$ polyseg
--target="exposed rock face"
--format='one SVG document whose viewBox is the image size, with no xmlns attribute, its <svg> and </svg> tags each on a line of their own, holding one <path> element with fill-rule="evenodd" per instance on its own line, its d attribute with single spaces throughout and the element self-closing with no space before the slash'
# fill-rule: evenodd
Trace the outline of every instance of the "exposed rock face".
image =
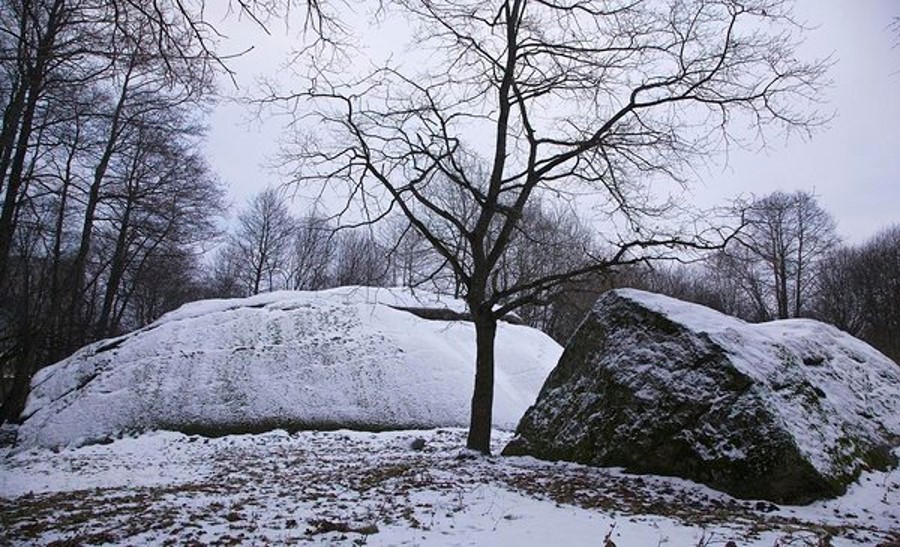
<svg viewBox="0 0 900 547">
<path fill-rule="evenodd" d="M 475 361 L 474 328 L 470 322 L 448 320 L 464 312 L 464 303 L 422 291 L 347 287 L 328 291 L 267 293 L 244 299 L 202 301 L 186 305 L 137 332 L 92 344 L 36 375 L 18 434 L 19 447 L 59 447 L 100 441 L 126 433 L 157 429 L 209 434 L 250 433 L 279 428 L 291 430 L 349 428 L 371 430 L 465 426 L 468 422 Z M 513 429 L 560 356 L 562 348 L 546 335 L 530 327 L 498 324 L 494 426 Z M 447 321 L 426 320 L 398 307 L 447 309 Z"/>
<path fill-rule="evenodd" d="M 692 479 L 741 498 L 765 499 L 782 503 L 801 503 L 842 494 L 864 466 L 884 468 L 894 464 L 890 452 L 900 438 L 900 368 L 870 346 L 830 326 L 812 320 L 791 320 L 752 325 L 703 307 L 640 291 L 618 290 L 604 294 L 569 343 L 561 359 L 518 426 L 516 437 L 503 453 L 572 461 L 601 466 L 621 466 L 632 472 L 671 475 Z"/>
</svg>

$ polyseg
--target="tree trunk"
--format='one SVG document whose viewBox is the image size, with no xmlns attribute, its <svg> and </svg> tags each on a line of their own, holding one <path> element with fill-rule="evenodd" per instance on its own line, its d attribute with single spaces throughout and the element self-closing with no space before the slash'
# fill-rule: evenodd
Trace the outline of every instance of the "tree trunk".
<svg viewBox="0 0 900 547">
<path fill-rule="evenodd" d="M 109 165 L 119 143 L 122 117 L 128 96 L 131 74 L 132 64 L 125 76 L 115 108 L 110 123 L 109 130 L 103 151 L 94 170 L 92 182 L 88 194 L 88 198 L 86 203 L 79 247 L 72 266 L 70 290 L 72 297 L 69 313 L 69 324 L 74 325 L 82 325 L 86 323 L 81 317 L 81 303 L 84 290 L 88 256 L 91 248 L 95 215 L 100 199 L 101 187 L 105 179 Z M 84 328 L 76 334 L 75 346 L 83 345 L 86 332 Z M 73 345 L 71 339 L 68 345 Z"/>
<path fill-rule="evenodd" d="M 127 264 L 127 253 L 129 241 L 130 220 L 133 203 L 130 196 L 126 206 L 117 238 L 114 252 L 110 267 L 110 272 L 107 282 L 102 306 L 95 332 L 95 338 L 103 338 L 111 333 L 109 322 L 114 309 L 114 305 Z"/>
<path fill-rule="evenodd" d="M 776 282 L 775 289 L 777 315 L 777 319 L 788 319 L 789 300 L 787 283 L 788 279 L 788 275 L 786 259 L 784 253 L 780 253 L 776 263 L 776 271 L 775 278 Z"/>
<path fill-rule="evenodd" d="M 796 259 L 796 265 L 793 310 L 793 317 L 798 318 L 801 316 L 802 281 L 805 261 L 804 256 L 804 236 L 802 215 L 799 215 L 798 222 L 800 225 L 800 229 L 798 233 L 798 245 Z"/>
<path fill-rule="evenodd" d="M 17 363 L 14 374 L 13 382 L 0 407 L 0 423 L 6 422 L 11 423 L 18 423 L 22 410 L 24 409 L 29 391 L 29 385 L 31 377 L 25 363 Z"/>
<path fill-rule="evenodd" d="M 63 301 L 67 292 L 61 284 L 64 279 L 62 253 L 64 230 L 70 190 L 73 178 L 73 167 L 81 138 L 81 121 L 76 123 L 71 149 L 67 156 L 64 171 L 61 178 L 60 200 L 55 222 L 51 258 L 50 301 L 48 337 L 47 344 L 50 348 L 50 360 L 54 362 L 66 354 L 69 348 L 64 344 L 68 338 L 69 326 L 66 322 L 62 312 L 64 308 Z"/>
<path fill-rule="evenodd" d="M 4 112 L 14 116 L 13 120 L 4 120 L 3 137 L 2 177 L 9 177 L 5 181 L 5 196 L 0 215 L 0 289 L 5 287 L 9 264 L 9 256 L 15 228 L 20 188 L 22 184 L 25 158 L 28 150 L 38 104 L 46 84 L 47 74 L 47 67 L 56 44 L 56 37 L 62 25 L 62 11 L 64 4 L 63 0 L 58 0 L 49 9 L 45 33 L 38 41 L 34 66 L 25 71 L 21 84 L 26 87 L 23 107 L 17 104 L 12 112 Z M 8 150 L 12 142 L 6 139 L 15 139 L 15 151 Z M 20 115 L 18 108 L 23 108 Z M 15 127 L 16 121 L 21 123 Z"/>
<path fill-rule="evenodd" d="M 494 377 L 494 346 L 497 324 L 493 316 L 481 317 L 475 314 L 476 344 L 476 370 L 474 391 L 471 406 L 470 424 L 467 442 L 467 448 L 490 455 Z"/>
<path fill-rule="evenodd" d="M 15 226 L 15 221 L 20 198 L 20 189 L 22 185 L 25 161 L 37 106 L 40 81 L 32 84 L 24 114 L 22 126 L 19 131 L 18 140 L 11 164 L 9 178 L 6 182 L 6 191 L 0 214 L 0 287 L 4 287 L 8 270 L 8 263 Z"/>
<path fill-rule="evenodd" d="M 11 163 L 20 122 L 26 99 L 26 92 L 27 88 L 24 84 L 20 83 L 15 91 L 11 93 L 11 97 L 7 107 L 4 110 L 4 114 L 2 128 L 0 131 L 0 195 L 5 185 L 7 172 Z"/>
<path fill-rule="evenodd" d="M 0 404 L 0 422 L 19 423 L 20 416 L 25 407 L 30 388 L 30 381 L 35 370 L 34 363 L 33 343 L 34 337 L 30 335 L 30 324 L 18 325 L 22 332 L 15 337 L 21 342 L 13 359 L 14 365 L 14 376 L 12 386 Z"/>
</svg>

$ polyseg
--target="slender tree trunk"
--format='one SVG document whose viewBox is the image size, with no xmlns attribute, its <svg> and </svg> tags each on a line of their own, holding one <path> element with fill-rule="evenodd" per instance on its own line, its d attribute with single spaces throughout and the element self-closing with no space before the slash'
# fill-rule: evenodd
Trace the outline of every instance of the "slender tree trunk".
<svg viewBox="0 0 900 547">
<path fill-rule="evenodd" d="M 775 287 L 776 309 L 776 319 L 788 319 L 789 300 L 787 283 L 788 277 L 786 258 L 783 251 L 779 251 L 779 254 L 775 262 Z"/>
<path fill-rule="evenodd" d="M 171 231 L 176 225 L 171 220 L 167 227 L 153 243 L 148 248 L 144 243 L 137 245 L 137 249 L 146 249 L 142 258 L 133 267 L 134 271 L 139 272 L 144 272 L 147 263 L 154 255 L 155 250 L 166 241 Z M 113 309 L 113 313 L 108 326 L 110 332 L 114 332 L 118 330 L 123 316 L 136 287 L 133 283 L 131 288 L 124 284 L 124 292 L 118 300 L 118 310 Z M 150 319 L 141 323 L 145 324 L 159 317 L 151 310 L 149 315 Z M 128 260 L 130 266 L 132 264 L 136 256 L 132 255 Z M 123 288 L 121 278 L 118 282 L 119 289 Z"/>
<path fill-rule="evenodd" d="M 788 274 L 786 270 L 786 265 L 782 264 L 782 270 L 780 282 L 781 283 L 779 305 L 779 319 L 787 319 L 789 316 L 789 309 L 788 282 Z"/>
<path fill-rule="evenodd" d="M 108 335 L 110 330 L 109 323 L 113 310 L 115 300 L 125 271 L 127 260 L 127 252 L 129 240 L 130 219 L 132 207 L 131 197 L 126 207 L 117 239 L 113 257 L 110 268 L 110 273 L 107 282 L 101 311 L 95 333 L 97 338 L 102 338 Z"/>
<path fill-rule="evenodd" d="M 482 314 L 475 315 L 476 345 L 476 370 L 474 391 L 471 406 L 470 424 L 467 442 L 467 447 L 485 454 L 490 454 L 494 379 L 494 346 L 497 326 L 496 319 L 488 313 L 486 317 Z"/>
<path fill-rule="evenodd" d="M 801 317 L 802 289 L 802 283 L 804 268 L 804 248 L 803 221 L 802 217 L 797 219 L 800 224 L 800 230 L 798 238 L 798 245 L 796 263 L 796 270 L 794 282 L 795 286 L 794 288 L 793 317 Z"/>
<path fill-rule="evenodd" d="M 22 127 L 19 132 L 15 153 L 12 158 L 8 180 L 6 184 L 6 191 L 0 214 L 0 288 L 5 286 L 9 255 L 15 228 L 15 220 L 19 204 L 20 190 L 23 182 L 26 156 L 33 126 L 33 121 L 37 106 L 40 80 L 32 83 L 32 87 L 23 117 Z"/>
<path fill-rule="evenodd" d="M 255 268 L 254 268 L 252 281 L 251 282 L 251 296 L 259 294 L 262 277 L 263 273 L 262 264 L 261 260 Z"/>
<path fill-rule="evenodd" d="M 0 131 L 0 194 L 5 186 L 7 172 L 11 163 L 20 122 L 25 103 L 27 87 L 20 83 L 16 89 L 12 92 L 10 101 L 4 111 L 4 115 L 2 127 Z"/>
<path fill-rule="evenodd" d="M 8 145 L 5 141 L 1 167 L 5 177 L 9 168 L 8 178 L 5 182 L 5 195 L 0 216 L 0 291 L 5 287 L 10 249 L 15 229 L 17 212 L 26 159 L 38 104 L 45 86 L 47 66 L 56 43 L 56 37 L 62 25 L 62 10 L 64 1 L 57 0 L 49 10 L 46 31 L 37 44 L 35 64 L 23 76 L 23 84 L 27 89 L 19 127 L 4 127 L 3 138 L 16 138 L 15 149 L 8 166 Z M 17 105 L 11 114 L 18 116 Z M 17 120 L 13 119 L 8 123 L 15 124 Z"/>
<path fill-rule="evenodd" d="M 50 348 L 50 359 L 55 361 L 69 350 L 65 345 L 67 337 L 63 332 L 69 330 L 62 313 L 64 307 L 63 302 L 65 292 L 61 284 L 64 278 L 62 256 L 62 249 L 65 223 L 72 178 L 73 167 L 81 134 L 81 124 L 77 121 L 71 147 L 67 157 L 60 190 L 60 201 L 55 221 L 52 252 L 51 256 L 50 289 L 50 307 L 49 316 L 50 326 L 48 330 L 49 338 L 47 344 Z"/>
<path fill-rule="evenodd" d="M 91 247 L 96 209 L 99 203 L 101 187 L 105 179 L 108 167 L 119 141 L 122 117 L 127 99 L 131 75 L 132 64 L 125 76 L 117 103 L 112 115 L 109 131 L 103 152 L 94 170 L 92 182 L 89 191 L 85 211 L 79 247 L 73 264 L 71 289 L 72 297 L 69 313 L 70 324 L 74 325 L 83 324 L 80 320 L 82 293 L 84 291 L 87 260 Z M 80 332 L 76 336 L 75 344 L 80 346 L 84 333 Z"/>
<path fill-rule="evenodd" d="M 19 72 L 18 77 L 14 78 L 10 90 L 10 100 L 4 111 L 2 130 L 0 134 L 0 192 L 4 188 L 8 171 L 13 154 L 23 112 L 25 107 L 29 86 L 29 60 L 31 56 L 28 40 L 26 37 L 29 32 L 28 23 L 30 6 L 28 2 L 22 2 L 22 13 L 19 21 L 17 51 Z"/>
<path fill-rule="evenodd" d="M 12 360 L 14 364 L 14 376 L 11 388 L 7 393 L 0 407 L 0 423 L 5 421 L 16 423 L 24 409 L 30 389 L 30 382 L 35 369 L 35 338 L 30 320 L 31 313 L 28 308 L 28 300 L 24 299 L 23 304 L 18 310 L 17 328 L 19 332 L 16 336 L 18 347 L 15 355 Z M 25 287 L 30 283 L 25 280 Z"/>
<path fill-rule="evenodd" d="M 0 423 L 4 422 L 17 423 L 20 415 L 25 405 L 29 391 L 29 386 L 31 375 L 26 359 L 23 355 L 20 362 L 15 365 L 13 382 L 0 407 Z"/>
</svg>

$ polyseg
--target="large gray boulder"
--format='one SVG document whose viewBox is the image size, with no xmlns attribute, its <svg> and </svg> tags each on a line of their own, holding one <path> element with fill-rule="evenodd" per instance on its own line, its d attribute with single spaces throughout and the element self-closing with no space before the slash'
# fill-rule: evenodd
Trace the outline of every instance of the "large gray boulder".
<svg viewBox="0 0 900 547">
<path fill-rule="evenodd" d="M 842 494 L 864 467 L 884 469 L 896 463 L 890 452 L 900 438 L 900 367 L 863 342 L 831 326 L 811 320 L 788 320 L 752 325 L 704 307 L 637 290 L 616 290 L 603 295 L 571 340 L 532 407 L 525 414 L 504 454 L 627 468 L 631 472 L 670 475 L 692 479 L 740 498 L 765 499 L 781 503 L 801 503 Z"/>
</svg>

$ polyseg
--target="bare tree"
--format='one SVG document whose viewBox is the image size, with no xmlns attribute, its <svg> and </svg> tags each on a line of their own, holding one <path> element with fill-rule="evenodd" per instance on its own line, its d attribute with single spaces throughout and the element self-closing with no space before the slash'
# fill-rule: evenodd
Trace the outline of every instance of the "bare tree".
<svg viewBox="0 0 900 547">
<path fill-rule="evenodd" d="M 818 266 L 820 270 L 820 290 L 814 302 L 814 316 L 818 319 L 829 323 L 857 337 L 861 337 L 869 322 L 870 311 L 866 309 L 865 281 L 862 270 L 864 261 L 862 249 L 855 247 L 841 247 L 831 252 Z"/>
<path fill-rule="evenodd" d="M 17 226 L 18 211 L 23 200 L 29 156 L 34 157 L 42 124 L 46 124 L 46 111 L 55 98 L 68 96 L 74 91 L 112 77 L 118 78 L 116 107 L 110 114 L 108 132 L 102 156 L 95 166 L 94 188 L 102 184 L 109 158 L 115 151 L 118 136 L 126 122 L 122 119 L 132 88 L 147 85 L 139 82 L 152 73 L 152 81 L 164 84 L 169 91 L 197 93 L 210 81 L 216 68 L 231 74 L 227 61 L 217 50 L 220 35 L 204 0 L 3 0 L 0 5 L 0 97 L 3 119 L 0 128 L 0 193 L 3 197 L 0 207 L 0 294 L 4 289 L 11 245 Z M 327 0 L 228 0 L 228 11 L 246 17 L 264 28 L 267 20 L 273 17 L 286 17 L 298 8 L 305 15 L 304 27 L 312 32 L 312 46 L 319 52 L 336 45 L 342 29 Z M 88 203 L 81 246 L 74 270 L 76 284 L 83 280 L 93 227 L 92 218 L 98 192 L 94 190 Z"/>
<path fill-rule="evenodd" d="M 131 269 L 125 275 L 124 285 L 128 296 L 128 306 L 120 306 L 121 312 L 117 319 L 117 326 L 124 330 L 130 330 L 148 324 L 157 319 L 164 313 L 189 302 L 216 296 L 204 276 L 197 254 L 176 245 L 164 245 L 155 247 L 144 263 L 144 267 Z"/>
<path fill-rule="evenodd" d="M 533 281 L 543 279 L 562 271 L 572 271 L 591 266 L 591 255 L 600 253 L 596 248 L 592 231 L 581 221 L 577 212 L 568 206 L 551 207 L 536 197 L 526 205 L 507 250 L 497 267 L 499 283 L 503 286 L 526 285 Z M 603 284 L 601 276 L 578 276 L 567 283 L 562 291 L 553 290 L 537 296 L 530 302 L 522 306 L 517 312 L 526 323 L 550 334 L 560 330 L 556 323 L 560 321 L 561 303 L 573 300 L 573 293 L 594 294 L 597 286 Z"/>
<path fill-rule="evenodd" d="M 195 262 L 211 232 L 212 220 L 220 203 L 219 187 L 196 148 L 203 132 L 202 119 L 216 73 L 228 72 L 227 59 L 218 53 L 220 35 L 214 26 L 221 15 L 203 0 L 0 0 L 0 194 L 0 337 L 0 372 L 14 375 L 12 388 L 3 392 L 2 419 L 15 419 L 24 403 L 32 373 L 95 338 L 143 324 L 197 291 L 168 291 L 151 285 L 165 276 L 148 273 L 164 262 L 175 268 L 170 279 L 202 274 Z M 341 28 L 330 16 L 328 0 L 232 0 L 228 7 L 260 24 L 297 6 L 317 52 L 332 46 Z M 197 285 L 179 281 L 184 287 Z"/>
<path fill-rule="evenodd" d="M 322 128 L 321 137 L 296 150 L 297 183 L 343 184 L 375 219 L 390 209 L 401 211 L 448 265 L 459 282 L 476 329 L 477 360 L 468 447 L 489 452 L 494 378 L 494 342 L 498 317 L 558 291 L 570 281 L 619 265 L 637 262 L 678 248 L 714 246 L 721 234 L 707 232 L 683 214 L 684 227 L 663 221 L 676 205 L 652 189 L 663 180 L 686 184 L 691 176 L 687 165 L 730 139 L 730 120 L 748 121 L 756 128 L 807 129 L 819 119 L 808 108 L 821 83 L 825 64 L 798 62 L 796 31 L 786 0 L 565 1 L 561 0 L 399 0 L 393 4 L 419 28 L 416 50 L 427 52 L 429 61 L 408 70 L 393 65 L 358 78 L 346 72 L 320 70 L 301 92 L 275 96 Z M 502 265 L 530 201 L 541 194 L 573 198 L 576 191 L 591 195 L 605 228 L 597 251 L 588 253 L 583 266 L 504 285 Z M 464 214 L 445 198 L 442 181 L 448 181 L 465 200 Z"/>
<path fill-rule="evenodd" d="M 232 236 L 228 244 L 230 260 L 234 260 L 242 283 L 247 293 L 252 295 L 285 287 L 288 282 L 290 253 L 292 243 L 295 233 L 295 221 L 288 210 L 286 198 L 277 189 L 269 188 L 251 198 L 246 209 L 238 215 L 236 232 Z"/>
<path fill-rule="evenodd" d="M 197 165 L 188 150 L 201 135 L 196 115 L 210 89 L 213 60 L 203 53 L 197 37 L 186 20 L 171 9 L 147 11 L 148 4 L 115 0 L 19 0 L 0 2 L 0 94 L 4 116 L 0 139 L 0 188 L 3 200 L 0 216 L 0 306 L 16 317 L 17 335 L 12 351 L 3 355 L 3 366 L 15 368 L 16 384 L 2 408 L 3 418 L 15 417 L 27 394 L 28 380 L 35 370 L 102 334 L 114 331 L 129 302 L 126 280 L 146 264 L 141 257 L 164 239 L 168 248 L 190 253 L 188 239 L 180 238 L 180 232 L 146 222 L 152 217 L 141 189 L 148 177 L 137 175 L 143 162 L 132 159 L 157 155 L 153 145 L 134 136 L 153 124 L 180 153 L 170 155 L 173 164 Z M 131 198 L 121 199 L 124 178 L 133 179 Z M 185 181 L 188 191 L 199 189 L 208 178 Z M 166 196 L 167 203 L 183 203 L 175 192 Z M 217 201 L 207 194 L 209 205 Z"/>
<path fill-rule="evenodd" d="M 339 231 L 334 264 L 334 282 L 336 286 L 360 285 L 365 286 L 383 286 L 388 284 L 390 265 L 386 252 L 377 242 L 372 234 L 365 230 L 356 230 Z"/>
<path fill-rule="evenodd" d="M 700 281 L 708 290 L 710 294 L 704 303 L 724 313 L 751 321 L 763 321 L 768 318 L 764 313 L 765 308 L 764 304 L 765 300 L 763 286 L 757 278 L 744 276 L 744 262 L 736 258 L 729 252 L 722 250 L 714 253 L 703 260 L 700 277 Z"/>
<path fill-rule="evenodd" d="M 395 286 L 412 287 L 417 287 L 425 283 L 432 282 L 435 286 L 448 288 L 447 280 L 452 278 L 452 273 L 443 271 L 443 262 L 430 245 L 409 223 L 405 217 L 398 215 L 385 223 L 385 228 L 380 234 L 380 238 L 386 250 L 390 264 L 390 283 Z M 452 280 L 448 286 L 452 287 Z"/>
<path fill-rule="evenodd" d="M 74 80 L 83 75 L 72 64 L 79 56 L 80 45 L 73 44 L 73 19 L 77 18 L 75 11 L 63 1 L 26 0 L 21 2 L 3 2 L 0 6 L 0 20 L 4 29 L 2 36 L 3 57 L 1 63 L 5 102 L 2 129 L 0 133 L 0 189 L 3 193 L 3 202 L 0 211 L 0 290 L 4 289 L 9 262 L 10 249 L 14 237 L 19 209 L 22 203 L 23 186 L 26 182 L 28 158 L 34 147 L 34 133 L 41 119 L 41 108 L 52 81 L 63 78 L 63 74 Z"/>
<path fill-rule="evenodd" d="M 900 340 L 897 335 L 900 330 L 900 226 L 893 226 L 881 231 L 868 241 L 858 246 L 842 248 L 831 254 L 819 264 L 822 280 L 822 290 L 817 299 L 816 308 L 816 317 L 829 322 L 868 342 L 896 361 L 900 362 Z"/>
<path fill-rule="evenodd" d="M 807 303 L 814 297 L 819 273 L 818 264 L 837 244 L 836 225 L 832 216 L 818 205 L 813 194 L 799 191 L 791 194 L 776 192 L 754 202 L 746 212 L 747 225 L 742 234 L 735 238 L 732 246 L 733 256 L 743 266 L 733 270 L 743 278 L 747 293 L 759 310 L 760 318 L 779 318 L 798 317 L 808 312 Z"/>
<path fill-rule="evenodd" d="M 103 299 L 96 322 L 95 337 L 102 337 L 117 333 L 135 287 L 130 281 L 141 277 L 150 262 L 171 255 L 180 257 L 200 252 L 204 243 L 216 235 L 214 219 L 222 210 L 222 188 L 201 156 L 181 139 L 175 139 L 178 115 L 169 109 L 163 125 L 160 119 L 149 120 L 135 136 L 132 153 L 123 157 L 117 188 L 109 197 L 107 236 L 112 243 L 105 274 Z"/>
<path fill-rule="evenodd" d="M 5 87 L 3 128 L 0 132 L 0 188 L 4 193 L 0 222 L 0 291 L 4 284 L 10 244 L 16 228 L 16 213 L 22 198 L 28 156 L 39 148 L 37 140 L 48 122 L 46 114 L 61 97 L 64 102 L 75 91 L 115 78 L 115 107 L 110 114 L 108 138 L 102 156 L 95 166 L 95 181 L 102 181 L 108 159 L 114 151 L 133 89 L 145 85 L 149 73 L 159 95 L 163 89 L 171 94 L 192 96 L 208 90 L 214 58 L 207 54 L 202 33 L 170 2 L 156 2 L 158 9 L 150 10 L 144 2 L 87 0 L 72 2 L 64 0 L 23 0 L 0 2 L 0 17 L 4 30 L 0 46 L 0 77 Z"/>
<path fill-rule="evenodd" d="M 321 290 L 331 286 L 333 277 L 331 272 L 335 257 L 337 242 L 333 236 L 334 228 L 329 220 L 313 212 L 297 220 L 290 264 L 290 288 L 297 290 Z"/>
</svg>

